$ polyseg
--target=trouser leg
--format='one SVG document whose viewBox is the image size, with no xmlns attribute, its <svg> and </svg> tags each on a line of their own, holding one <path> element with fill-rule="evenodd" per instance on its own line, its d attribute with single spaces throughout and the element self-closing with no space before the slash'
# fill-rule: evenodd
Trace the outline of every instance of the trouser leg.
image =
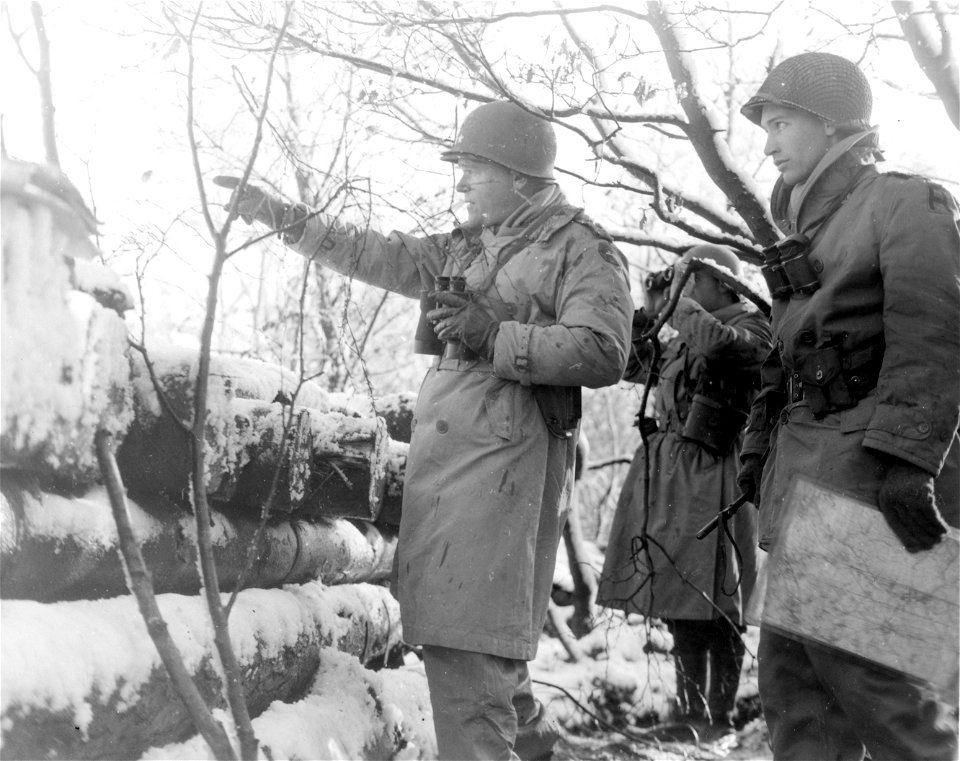
<svg viewBox="0 0 960 761">
<path fill-rule="evenodd" d="M 708 706 L 712 724 L 732 727 L 745 648 L 739 628 L 727 619 L 721 618 L 712 622 L 713 634 L 709 645 L 710 661 L 710 673 L 708 697 Z"/>
<path fill-rule="evenodd" d="M 520 665 L 525 662 L 492 655 L 426 645 L 423 649 L 424 662 L 433 711 L 439 758 L 448 761 L 515 761 L 517 757 L 512 750 L 517 731 L 517 717 L 512 700 L 520 680 Z"/>
<path fill-rule="evenodd" d="M 807 642 L 805 650 L 821 681 L 841 705 L 852 726 L 874 761 L 912 761 L 957 758 L 957 723 L 955 710 L 941 701 L 931 685 L 836 649 Z"/>
<path fill-rule="evenodd" d="M 526 725 L 536 719 L 542 706 L 533 694 L 532 680 L 526 662 L 520 661 L 518 669 L 518 685 L 512 700 L 517 717 L 518 726 Z"/>
<path fill-rule="evenodd" d="M 520 680 L 513 699 L 513 704 L 517 714 L 518 728 L 513 751 L 524 761 L 531 761 L 549 758 L 561 734 L 558 722 L 549 713 L 546 707 L 533 695 L 532 684 L 526 662 L 521 662 L 519 672 Z"/>
<path fill-rule="evenodd" d="M 762 626 L 758 653 L 759 667 L 759 690 L 764 717 L 767 724 L 774 759 L 781 761 L 821 759 L 825 761 L 862 761 L 865 751 L 844 709 L 829 690 L 822 684 L 805 646 L 801 642 L 778 634 Z"/>
<path fill-rule="evenodd" d="M 696 719 L 703 718 L 705 713 L 705 700 L 707 673 L 707 647 L 699 628 L 705 622 L 674 619 L 667 619 L 666 623 L 674 641 L 673 652 L 675 664 L 677 688 L 677 696 L 681 717 L 687 719 Z"/>
</svg>

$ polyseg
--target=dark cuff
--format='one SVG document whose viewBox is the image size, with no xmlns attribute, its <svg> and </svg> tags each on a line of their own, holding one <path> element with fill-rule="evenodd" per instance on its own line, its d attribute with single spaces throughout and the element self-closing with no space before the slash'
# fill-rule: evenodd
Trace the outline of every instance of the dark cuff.
<svg viewBox="0 0 960 761">
<path fill-rule="evenodd" d="M 298 243 L 303 237 L 305 230 L 305 225 L 312 212 L 305 204 L 298 203 L 296 204 L 285 204 L 278 231 L 278 235 L 284 244 L 289 245 Z"/>
</svg>

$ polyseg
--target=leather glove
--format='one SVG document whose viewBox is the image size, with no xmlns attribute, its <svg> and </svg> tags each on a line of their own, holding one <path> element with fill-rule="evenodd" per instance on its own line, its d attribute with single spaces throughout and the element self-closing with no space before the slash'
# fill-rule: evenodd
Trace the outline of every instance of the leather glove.
<svg viewBox="0 0 960 761">
<path fill-rule="evenodd" d="M 631 338 L 634 343 L 640 340 L 644 332 L 653 323 L 654 318 L 643 306 L 638 309 L 634 310 L 632 321 L 632 333 Z"/>
<path fill-rule="evenodd" d="M 493 359 L 495 339 L 499 329 L 500 323 L 471 298 L 469 294 L 447 291 L 437 291 L 430 294 L 438 303 L 444 305 L 428 312 L 427 319 L 435 323 L 435 332 L 441 340 L 458 340 L 480 356 L 489 360 Z"/>
<path fill-rule="evenodd" d="M 743 456 L 740 470 L 737 476 L 737 483 L 742 493 L 747 495 L 747 500 L 755 505 L 759 506 L 760 486 L 763 469 L 763 460 L 761 456 L 753 454 Z"/>
<path fill-rule="evenodd" d="M 286 204 L 256 186 L 247 184 L 237 202 L 237 214 L 245 223 L 250 224 L 255 220 L 269 226 L 271 229 L 278 230 L 282 227 L 284 214 L 287 208 Z M 224 210 L 229 209 L 237 193 L 236 189 L 240 182 L 240 178 L 229 176 L 217 176 L 213 178 L 214 184 L 234 190 L 229 201 L 223 206 Z"/>
<path fill-rule="evenodd" d="M 947 531 L 947 525 L 943 520 L 937 507 L 934 486 L 934 477 L 925 470 L 905 461 L 898 460 L 888 467 L 878 495 L 879 507 L 887 522 L 907 550 L 911 553 L 929 549 L 939 542 Z"/>
<path fill-rule="evenodd" d="M 634 310 L 632 321 L 632 331 L 635 337 L 638 333 L 642 333 L 645 328 L 648 327 L 652 320 L 652 318 L 643 306 L 638 309 Z"/>
</svg>

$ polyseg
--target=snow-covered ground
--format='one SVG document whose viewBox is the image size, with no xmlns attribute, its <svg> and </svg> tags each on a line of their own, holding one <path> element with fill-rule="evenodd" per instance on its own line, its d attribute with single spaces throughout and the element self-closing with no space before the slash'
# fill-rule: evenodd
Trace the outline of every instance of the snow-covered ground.
<svg viewBox="0 0 960 761">
<path fill-rule="evenodd" d="M 582 657 L 574 663 L 559 640 L 544 633 L 537 657 L 530 666 L 537 696 L 549 706 L 566 731 L 555 751 L 555 761 L 634 759 L 731 759 L 760 761 L 771 759 L 762 719 L 752 717 L 738 732 L 736 746 L 697 745 L 692 735 L 678 734 L 677 741 L 657 739 L 651 730 L 669 720 L 675 682 L 668 635 L 659 625 L 649 625 L 636 615 L 627 620 L 607 614 L 594 631 L 576 642 Z M 435 758 L 435 740 L 422 665 L 411 652 L 403 668 L 373 672 L 362 668 L 353 656 L 333 654 L 318 671 L 314 693 L 295 704 L 275 704 L 253 722 L 259 739 L 274 759 L 357 759 L 369 756 L 370 748 L 363 748 L 361 739 L 382 732 L 382 727 L 372 728 L 370 722 L 381 721 L 411 738 L 396 759 Z M 748 651 L 738 697 L 745 714 L 756 702 L 756 629 L 750 628 L 746 635 Z M 200 737 L 188 742 L 149 750 L 144 759 L 213 759 Z M 378 720 L 371 692 L 377 692 L 383 718 Z"/>
<path fill-rule="evenodd" d="M 760 761 L 772 759 L 762 718 L 758 718 L 756 647 L 760 630 L 750 626 L 745 635 L 747 650 L 738 694 L 737 745 L 698 745 L 692 733 L 677 731 L 677 743 L 656 738 L 658 727 L 671 722 L 675 682 L 670 636 L 658 622 L 651 624 L 635 614 L 625 619 L 618 613 L 604 612 L 595 630 L 577 642 L 583 656 L 579 662 L 571 662 L 559 640 L 545 635 L 531 670 L 538 697 L 548 703 L 567 731 L 555 752 L 555 761 L 613 761 L 617 759 L 731 759 Z"/>
</svg>

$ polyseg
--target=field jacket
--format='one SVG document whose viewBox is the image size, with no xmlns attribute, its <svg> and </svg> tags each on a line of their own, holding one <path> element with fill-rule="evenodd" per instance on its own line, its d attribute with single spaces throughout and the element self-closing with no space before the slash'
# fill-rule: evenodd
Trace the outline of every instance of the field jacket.
<svg viewBox="0 0 960 761">
<path fill-rule="evenodd" d="M 762 519 L 761 546 L 773 545 L 793 478 L 800 474 L 875 505 L 888 455 L 912 463 L 935 476 L 945 518 L 957 526 L 958 500 L 958 419 L 960 415 L 960 241 L 956 200 L 942 187 L 919 176 L 880 172 L 855 149 L 843 144 L 826 155 L 803 188 L 794 190 L 778 182 L 772 200 L 773 214 L 784 234 L 805 233 L 812 239 L 808 260 L 820 283 L 816 292 L 773 301 L 774 348 L 762 367 L 763 386 L 754 404 L 742 455 L 767 455 L 760 501 Z M 811 406 L 806 388 L 820 394 L 819 384 L 831 384 L 838 374 L 850 389 L 860 385 L 852 403 L 818 411 Z"/>
</svg>

